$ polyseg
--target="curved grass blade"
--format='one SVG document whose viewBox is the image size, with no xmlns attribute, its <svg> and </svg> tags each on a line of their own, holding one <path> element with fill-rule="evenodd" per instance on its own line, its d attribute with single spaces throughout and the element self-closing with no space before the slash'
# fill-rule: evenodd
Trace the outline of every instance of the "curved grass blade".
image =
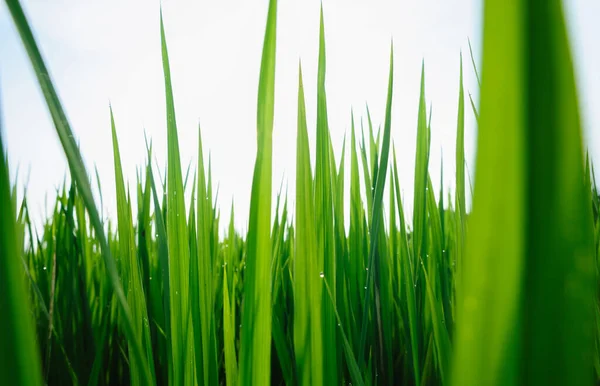
<svg viewBox="0 0 600 386">
<path fill-rule="evenodd" d="M 135 357 L 142 363 L 144 355 L 141 342 L 135 338 L 134 325 L 128 304 L 120 282 L 116 264 L 111 254 L 101 220 L 95 204 L 88 177 L 80 152 L 65 114 L 30 27 L 18 0 L 6 0 L 7 5 L 29 57 L 49 110 L 55 127 L 68 162 L 71 175 L 76 184 L 90 217 L 91 223 L 99 240 L 105 265 L 110 283 L 116 295 L 118 304 L 123 314 L 123 328 L 129 344 Z M 150 384 L 152 379 L 149 368 L 143 365 L 141 371 L 144 383 Z"/>
</svg>

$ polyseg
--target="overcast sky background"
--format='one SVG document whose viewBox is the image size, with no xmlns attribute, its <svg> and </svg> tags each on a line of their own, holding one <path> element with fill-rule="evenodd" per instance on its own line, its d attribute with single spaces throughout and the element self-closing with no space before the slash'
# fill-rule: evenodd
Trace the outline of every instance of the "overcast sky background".
<svg viewBox="0 0 600 386">
<path fill-rule="evenodd" d="M 388 72 L 390 39 L 394 37 L 395 69 L 392 136 L 397 150 L 401 185 L 407 211 L 411 214 L 418 97 L 421 60 L 426 62 L 426 99 L 433 107 L 430 172 L 435 186 L 439 188 L 440 166 L 443 157 L 445 187 L 453 189 L 459 66 L 459 53 L 464 52 L 465 90 L 478 97 L 477 84 L 470 61 L 467 38 L 471 40 L 477 62 L 481 52 L 481 0 L 404 0 L 380 1 L 324 0 L 327 64 L 328 117 L 337 161 L 345 134 L 350 134 L 350 111 L 353 107 L 358 128 L 368 102 L 375 126 L 383 122 Z M 134 186 L 137 167 L 145 162 L 144 130 L 152 140 L 159 165 L 166 163 L 166 134 L 165 103 L 160 46 L 158 1 L 132 1 L 28 0 L 24 6 L 90 171 L 95 163 L 101 177 L 107 215 L 116 215 L 113 163 L 108 103 L 113 105 L 126 178 Z M 162 0 L 170 58 L 183 170 L 191 160 L 196 165 L 198 123 L 202 128 L 205 157 L 210 150 L 215 187 L 219 184 L 219 201 L 223 218 L 227 219 L 232 198 L 236 209 L 238 227 L 246 229 L 256 144 L 256 96 L 268 0 L 186 1 Z M 66 175 L 67 163 L 29 63 L 4 3 L 0 5 L 0 98 L 5 141 L 13 173 L 20 166 L 19 185 L 28 181 L 28 197 L 33 214 L 42 213 L 46 193 L 50 201 Z M 298 61 L 302 60 L 310 139 L 314 158 L 316 110 L 316 81 L 320 1 L 313 0 L 281 0 L 278 11 L 275 120 L 273 147 L 273 187 L 276 191 L 284 180 L 292 199 L 294 195 L 297 106 Z M 600 2 L 593 0 L 567 0 L 565 4 L 577 74 L 586 145 L 594 159 L 597 169 L 600 165 L 600 33 Z M 466 99 L 466 151 L 471 175 L 475 156 L 475 122 Z"/>
</svg>

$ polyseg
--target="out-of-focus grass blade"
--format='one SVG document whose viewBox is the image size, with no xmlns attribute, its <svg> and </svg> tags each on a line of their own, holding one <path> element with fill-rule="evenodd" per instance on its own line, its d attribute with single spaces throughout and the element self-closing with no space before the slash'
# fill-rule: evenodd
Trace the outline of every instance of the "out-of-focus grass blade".
<svg viewBox="0 0 600 386">
<path fill-rule="evenodd" d="M 302 76 L 301 67 L 299 73 L 297 147 L 296 178 L 296 225 L 294 273 L 294 343 L 296 363 L 300 384 L 305 385 L 323 385 L 323 346 L 321 326 L 321 280 L 317 262 L 317 251 L 312 172 L 311 167 Z"/>
<path fill-rule="evenodd" d="M 456 271 L 458 272 L 457 281 L 459 284 L 461 281 L 462 258 L 464 254 L 465 242 L 466 207 L 465 192 L 465 162 L 464 139 L 464 131 L 465 127 L 464 118 L 464 100 L 463 77 L 463 62 L 461 53 L 460 60 L 460 69 L 459 90 L 458 107 L 457 126 L 455 159 L 456 161 L 456 187 L 455 200 L 456 252 Z"/>
<path fill-rule="evenodd" d="M 15 209 L 11 196 L 9 173 L 2 137 L 1 110 L 0 111 L 0 212 L 0 267 L 0 319 L 0 377 L 5 380 L 17 385 L 33 386 L 42 385 L 40 354 L 36 344 L 35 331 L 30 308 L 30 302 L 25 283 L 25 274 L 22 263 L 21 250 L 18 246 L 15 219 Z"/>
<path fill-rule="evenodd" d="M 479 73 L 476 66 L 475 59 L 473 53 L 472 46 L 470 40 L 471 39 L 468 39 L 468 43 L 470 56 L 472 65 L 476 76 L 477 82 L 479 87 L 481 87 L 481 83 Z M 461 70 L 462 68 L 462 59 L 461 61 Z"/>
<path fill-rule="evenodd" d="M 277 0 L 270 0 L 262 56 L 258 95 L 257 118 L 257 153 L 254 171 L 251 198 L 247 247 L 246 273 L 245 277 L 240 354 L 239 383 L 243 385 L 266 385 L 270 383 L 271 367 L 271 325 L 272 321 L 271 282 L 271 240 L 270 236 L 272 169 L 272 139 L 274 107 Z"/>
<path fill-rule="evenodd" d="M 18 0 L 6 0 L 7 5 L 29 57 L 49 110 L 58 135 L 68 161 L 71 176 L 76 183 L 79 192 L 84 202 L 100 244 L 104 261 L 109 279 L 116 296 L 123 315 L 123 328 L 134 356 L 142 363 L 144 356 L 141 341 L 135 338 L 133 320 L 120 282 L 116 265 L 108 246 L 102 223 L 96 207 L 87 174 L 80 152 L 61 104 L 30 27 Z M 143 364 L 141 371 L 144 383 L 150 384 L 152 379 L 149 368 Z"/>
<path fill-rule="evenodd" d="M 574 77 L 560 1 L 501 1 L 487 0 L 484 17 L 484 60 L 476 182 L 472 219 L 469 228 L 464 280 L 459 301 L 458 327 L 453 380 L 455 385 L 496 384 L 560 384 L 583 385 L 592 383 L 594 273 L 589 195 L 584 186 L 584 165 Z"/>
<path fill-rule="evenodd" d="M 524 384 L 551 384 L 588 385 L 592 383 L 594 309 L 597 293 L 593 246 L 593 229 L 590 206 L 590 193 L 584 185 L 584 154 L 582 148 L 582 137 L 573 67 L 561 0 L 529 0 L 523 12 L 525 16 L 525 48 L 521 63 L 525 64 L 525 82 L 521 87 L 528 99 L 526 103 L 527 146 L 526 159 L 528 166 L 525 177 L 528 187 L 527 199 L 528 210 L 524 291 L 523 342 Z"/>
</svg>

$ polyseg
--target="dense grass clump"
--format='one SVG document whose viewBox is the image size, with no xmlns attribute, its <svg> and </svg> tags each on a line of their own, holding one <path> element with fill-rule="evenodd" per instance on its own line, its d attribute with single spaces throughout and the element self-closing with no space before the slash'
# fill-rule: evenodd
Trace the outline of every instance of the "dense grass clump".
<svg viewBox="0 0 600 386">
<path fill-rule="evenodd" d="M 168 161 L 164 179 L 152 168 L 152 145 L 147 143 L 147 164 L 139 170 L 134 191 L 130 191 L 122 172 L 117 123 L 110 110 L 116 192 L 103 192 L 99 177 L 95 182 L 101 194 L 117 194 L 117 220 L 102 222 L 78 147 L 22 9 L 17 0 L 6 0 L 37 76 L 70 166 L 70 182 L 59 190 L 52 211 L 41 227 L 33 226 L 26 198 L 18 202 L 16 188 L 9 183 L 7 159 L 0 142 L 0 378 L 12 384 L 163 385 L 336 385 L 340 384 L 481 385 L 590 385 L 600 380 L 600 333 L 597 274 L 600 267 L 600 198 L 590 162 L 584 158 L 574 79 L 560 1 L 487 0 L 484 15 L 484 44 L 480 108 L 465 109 L 462 66 L 458 79 L 455 194 L 434 190 L 429 173 L 430 129 L 423 67 L 418 109 L 413 212 L 412 220 L 405 217 L 391 132 L 394 52 L 390 50 L 389 82 L 382 131 L 374 131 L 370 115 L 367 127 L 356 130 L 352 115 L 350 138 L 339 155 L 334 154 L 328 126 L 324 24 L 321 12 L 317 87 L 316 162 L 312 168 L 302 73 L 299 67 L 295 211 L 290 213 L 287 195 L 279 193 L 272 209 L 272 142 L 275 76 L 277 0 L 270 0 L 262 57 L 257 108 L 257 152 L 252 186 L 248 233 L 234 229 L 234 210 L 228 220 L 220 217 L 209 163 L 205 165 L 201 135 L 198 129 L 198 164 L 194 172 L 182 172 L 165 29 L 161 18 L 160 29 L 166 98 Z M 467 210 L 464 143 L 465 113 L 474 113 L 480 128 L 472 212 Z M 349 201 L 349 218 L 345 218 L 344 206 Z M 345 170 L 345 157 L 350 157 L 350 170 Z"/>
</svg>

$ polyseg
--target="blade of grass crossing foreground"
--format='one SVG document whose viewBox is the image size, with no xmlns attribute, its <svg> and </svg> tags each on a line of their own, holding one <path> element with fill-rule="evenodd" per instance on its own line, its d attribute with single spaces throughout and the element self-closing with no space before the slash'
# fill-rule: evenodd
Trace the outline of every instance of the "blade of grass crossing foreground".
<svg viewBox="0 0 600 386">
<path fill-rule="evenodd" d="M 190 256 L 183 185 L 174 103 L 170 73 L 170 67 L 161 10 L 160 26 L 163 69 L 164 73 L 166 102 L 168 158 L 166 191 L 167 205 L 167 236 L 169 259 L 169 269 L 171 320 L 173 373 L 173 384 L 181 385 L 192 382 L 190 373 L 186 371 L 186 356 L 189 350 L 188 344 L 193 340 L 188 331 L 189 305 L 188 301 Z"/>
<path fill-rule="evenodd" d="M 140 363 L 144 363 L 143 358 L 142 342 L 135 338 L 134 328 L 131 313 L 123 290 L 120 282 L 116 264 L 111 254 L 101 220 L 96 207 L 87 173 L 80 152 L 61 104 L 30 27 L 18 0 L 6 0 L 6 3 L 27 52 L 48 107 L 56 130 L 67 159 L 72 178 L 76 182 L 78 190 L 84 202 L 100 245 L 109 280 L 117 299 L 118 305 L 122 312 L 123 329 L 133 354 Z M 152 379 L 149 368 L 143 364 L 141 372 L 145 384 L 150 384 Z"/>
<path fill-rule="evenodd" d="M 593 337 L 595 298 L 598 289 L 595 278 L 593 243 L 593 229 L 590 206 L 590 191 L 585 188 L 584 155 L 582 148 L 582 137 L 573 67 L 562 8 L 561 0 L 528 0 L 524 10 L 526 31 L 524 57 L 526 81 L 520 88 L 527 94 L 527 154 L 528 170 L 525 177 L 529 184 L 527 200 L 528 206 L 527 239 L 524 292 L 524 326 L 523 333 L 524 365 L 523 384 L 553 384 L 586 385 L 593 383 Z"/>
<path fill-rule="evenodd" d="M 321 280 L 317 260 L 317 250 L 313 187 L 313 180 L 311 168 L 302 75 L 301 67 L 299 73 L 298 106 L 297 148 L 296 179 L 296 222 L 294 288 L 294 346 L 300 384 L 305 385 L 323 385 L 323 346 L 321 326 Z"/>
<path fill-rule="evenodd" d="M 239 385 L 266 385 L 270 384 L 271 366 L 271 325 L 272 321 L 271 296 L 271 241 L 270 236 L 272 169 L 272 138 L 274 107 L 275 63 L 277 0 L 270 0 L 261 63 L 258 97 L 257 116 L 257 152 L 252 187 L 247 245 L 246 276 L 244 286 L 244 301 L 242 315 L 242 324 L 240 354 Z"/>
<path fill-rule="evenodd" d="M 462 265 L 463 278 L 457 300 L 456 339 L 452 379 L 454 385 L 509 385 L 518 383 L 520 355 L 520 288 L 525 239 L 525 173 L 525 143 L 523 134 L 527 129 L 524 120 L 526 102 L 522 94 L 523 78 L 521 55 L 524 50 L 522 39 L 523 26 L 521 1 L 486 1 L 484 13 L 484 43 L 480 125 L 479 129 L 475 191 L 467 241 L 467 251 Z"/>
<path fill-rule="evenodd" d="M 0 308 L 2 315 L 0 319 L 0 377 L 15 384 L 29 386 L 42 385 L 40 355 L 36 343 L 34 326 L 29 306 L 29 298 L 25 284 L 25 277 L 20 250 L 17 244 L 17 239 L 15 219 L 15 209 L 11 197 L 9 175 L 2 138 L 1 114 L 0 116 L 0 210 L 2 214 L 0 218 L 0 294 Z"/>
</svg>

